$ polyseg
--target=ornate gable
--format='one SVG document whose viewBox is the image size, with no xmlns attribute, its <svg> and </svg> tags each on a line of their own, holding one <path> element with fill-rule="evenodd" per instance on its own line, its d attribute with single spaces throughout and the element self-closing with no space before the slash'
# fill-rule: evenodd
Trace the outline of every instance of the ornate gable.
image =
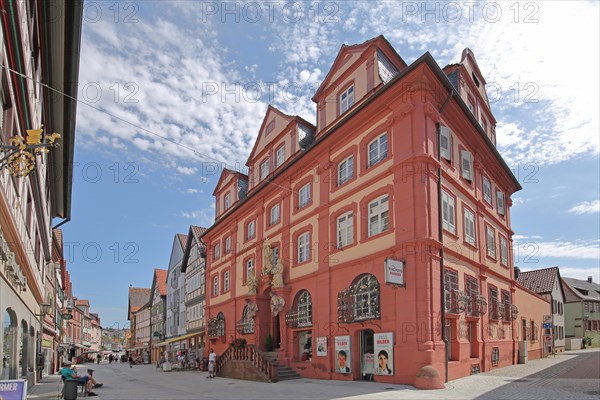
<svg viewBox="0 0 600 400">
<path fill-rule="evenodd" d="M 268 148 L 270 143 L 274 141 L 278 137 L 281 132 L 285 130 L 294 119 L 294 117 L 285 114 L 281 111 L 270 105 L 269 105 L 259 131 L 257 138 L 247 161 L 246 165 L 251 166 L 260 163 L 263 151 Z"/>
</svg>

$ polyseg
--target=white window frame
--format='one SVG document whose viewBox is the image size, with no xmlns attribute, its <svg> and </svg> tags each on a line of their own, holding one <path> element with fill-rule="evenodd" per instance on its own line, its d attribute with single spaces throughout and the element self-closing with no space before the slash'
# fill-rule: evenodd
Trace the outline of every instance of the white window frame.
<svg viewBox="0 0 600 400">
<path fill-rule="evenodd" d="M 231 252 L 231 236 L 228 236 L 225 240 L 224 251 L 226 254 Z"/>
<path fill-rule="evenodd" d="M 485 201 L 491 205 L 492 203 L 492 189 L 491 182 L 488 177 L 484 175 L 482 178 L 483 197 Z"/>
<path fill-rule="evenodd" d="M 451 131 L 448 127 L 444 126 L 440 126 L 440 153 L 441 157 L 449 161 L 452 161 L 452 136 Z"/>
<path fill-rule="evenodd" d="M 223 293 L 225 293 L 229 292 L 230 288 L 230 271 L 225 271 L 223 274 Z"/>
<path fill-rule="evenodd" d="M 507 239 L 503 236 L 499 235 L 500 252 L 501 260 L 501 264 L 507 266 L 508 266 L 508 243 Z"/>
<path fill-rule="evenodd" d="M 387 132 L 383 133 L 369 143 L 367 147 L 368 155 L 367 154 L 368 162 L 368 168 L 373 166 L 388 156 L 388 143 Z M 376 145 L 375 148 L 371 146 Z"/>
<path fill-rule="evenodd" d="M 496 257 L 495 238 L 495 230 L 489 226 L 486 226 L 486 245 L 487 249 L 486 252 L 488 257 L 494 258 Z"/>
<path fill-rule="evenodd" d="M 350 108 L 352 107 L 355 101 L 355 98 L 354 85 L 351 85 L 350 87 L 340 94 L 339 98 L 340 110 L 340 115 L 344 113 Z"/>
<path fill-rule="evenodd" d="M 386 231 L 389 229 L 389 195 L 386 194 L 368 203 L 367 207 L 368 217 L 368 237 L 371 237 Z M 381 204 L 385 202 L 385 206 Z"/>
<path fill-rule="evenodd" d="M 224 199 L 224 211 L 231 207 L 231 195 L 229 192 L 225 194 Z"/>
<path fill-rule="evenodd" d="M 501 191 L 497 191 L 496 194 L 497 210 L 500 215 L 504 216 L 505 214 L 505 200 L 504 193 Z"/>
<path fill-rule="evenodd" d="M 260 164 L 260 180 L 262 180 L 266 178 L 269 174 L 269 162 L 270 161 L 266 160 Z"/>
<path fill-rule="evenodd" d="M 351 211 L 338 217 L 336 221 L 336 234 L 337 248 L 341 248 L 348 245 L 352 244 L 354 240 L 354 226 L 353 222 L 354 216 L 352 211 Z"/>
<path fill-rule="evenodd" d="M 310 202 L 311 198 L 311 184 L 310 182 L 301 187 L 298 193 L 298 208 L 303 208 L 307 206 Z"/>
<path fill-rule="evenodd" d="M 474 246 L 476 245 L 475 219 L 474 213 L 468 209 L 464 207 L 464 237 L 466 242 Z"/>
<path fill-rule="evenodd" d="M 246 237 L 247 240 L 254 238 L 256 233 L 255 226 L 255 220 L 253 220 L 249 222 L 247 226 Z"/>
<path fill-rule="evenodd" d="M 218 296 L 219 292 L 219 278 L 218 274 L 213 277 L 213 286 L 212 295 L 214 296 Z"/>
<path fill-rule="evenodd" d="M 354 155 L 350 155 L 345 159 L 338 164 L 338 178 L 337 185 L 340 186 L 354 177 Z"/>
<path fill-rule="evenodd" d="M 252 276 L 256 275 L 255 274 L 255 270 L 254 259 L 252 258 L 246 261 L 246 280 Z"/>
<path fill-rule="evenodd" d="M 270 220 L 269 221 L 269 225 L 273 225 L 277 224 L 280 220 L 281 216 L 281 208 L 280 203 L 278 203 L 271 207 L 269 216 Z"/>
<path fill-rule="evenodd" d="M 461 150 L 461 173 L 463 178 L 470 182 L 472 181 L 473 175 L 473 158 L 472 153 L 466 150 Z"/>
<path fill-rule="evenodd" d="M 298 236 L 297 242 L 298 246 L 298 252 L 297 257 L 298 263 L 301 263 L 310 260 L 310 232 L 305 232 Z"/>
<path fill-rule="evenodd" d="M 278 167 L 282 165 L 285 161 L 285 145 L 283 145 L 277 149 L 276 154 L 276 167 Z"/>
<path fill-rule="evenodd" d="M 456 204 L 454 197 L 449 194 L 444 190 L 442 190 L 442 227 L 447 230 L 455 234 L 456 234 Z"/>
</svg>

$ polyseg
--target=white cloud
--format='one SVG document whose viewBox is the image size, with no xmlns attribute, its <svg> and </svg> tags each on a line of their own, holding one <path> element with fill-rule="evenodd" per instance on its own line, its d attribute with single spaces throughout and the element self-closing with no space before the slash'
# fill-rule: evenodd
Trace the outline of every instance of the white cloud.
<svg viewBox="0 0 600 400">
<path fill-rule="evenodd" d="M 542 241 L 535 237 L 520 237 L 514 241 L 513 245 L 515 257 L 515 264 L 531 262 L 535 261 L 541 258 L 556 258 L 586 260 L 600 260 L 600 240 L 589 240 L 567 241 L 556 240 L 554 241 Z"/>
<path fill-rule="evenodd" d="M 118 150 L 130 145 L 147 154 L 154 162 L 172 159 L 192 161 L 244 162 L 257 134 L 266 105 L 259 101 L 250 102 L 235 96 L 226 96 L 225 91 L 232 87 L 236 73 L 231 71 L 223 58 L 222 46 L 215 42 L 210 24 L 192 24 L 188 27 L 156 17 L 143 17 L 138 14 L 139 24 L 114 24 L 107 20 L 84 24 L 81 60 L 85 68 L 80 69 L 80 84 L 79 99 L 96 107 L 92 108 L 81 103 L 78 107 L 78 138 L 88 137 L 94 140 L 81 140 L 82 143 L 95 141 L 99 137 Z M 186 17 L 175 9 L 169 11 L 173 21 Z"/>
<path fill-rule="evenodd" d="M 185 193 L 188 194 L 193 194 L 202 193 L 202 191 L 197 189 L 191 188 L 189 188 L 185 190 Z"/>
<path fill-rule="evenodd" d="M 214 222 L 215 211 L 214 204 L 204 209 L 190 211 L 188 212 L 182 211 L 180 216 L 188 219 L 192 219 L 195 221 L 192 223 L 202 226 L 211 226 Z"/>
<path fill-rule="evenodd" d="M 600 213 L 600 200 L 595 200 L 590 202 L 582 202 L 575 205 L 567 211 L 570 213 L 573 213 L 578 215 L 585 214 L 593 214 Z"/>
<path fill-rule="evenodd" d="M 177 166 L 176 169 L 178 172 L 184 175 L 192 175 L 196 173 L 197 171 L 197 169 L 193 167 L 189 167 Z"/>
</svg>

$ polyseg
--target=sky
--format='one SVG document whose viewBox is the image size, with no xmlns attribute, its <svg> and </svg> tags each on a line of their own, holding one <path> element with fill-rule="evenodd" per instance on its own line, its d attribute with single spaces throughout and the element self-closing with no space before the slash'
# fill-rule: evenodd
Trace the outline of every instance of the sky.
<svg viewBox="0 0 600 400">
<path fill-rule="evenodd" d="M 222 168 L 243 170 L 269 104 L 314 123 L 317 110 L 311 98 L 331 66 L 342 44 L 353 45 L 383 34 L 408 64 L 429 51 L 441 67 L 460 61 L 462 50 L 470 47 L 486 80 L 492 109 L 497 121 L 497 147 L 524 189 L 512 195 L 511 219 L 514 236 L 515 264 L 525 271 L 559 265 L 562 276 L 600 281 L 600 252 L 599 3 L 595 1 L 457 2 L 335 1 L 313 2 L 221 2 L 168 0 L 164 1 L 85 1 L 83 17 L 71 221 L 62 226 L 68 268 L 71 273 L 75 296 L 90 299 L 92 312 L 99 312 L 104 327 L 127 327 L 128 286 L 151 287 L 153 268 L 167 268 L 175 233 L 187 233 L 190 225 L 209 227 L 214 221 L 215 206 L 212 194 Z"/>
</svg>

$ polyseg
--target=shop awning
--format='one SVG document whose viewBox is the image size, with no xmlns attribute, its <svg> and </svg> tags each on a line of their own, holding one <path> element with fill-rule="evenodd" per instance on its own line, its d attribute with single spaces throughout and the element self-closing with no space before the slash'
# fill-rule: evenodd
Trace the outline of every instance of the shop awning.
<svg viewBox="0 0 600 400">
<path fill-rule="evenodd" d="M 192 333 L 168 339 L 160 343 L 154 344 L 154 346 L 159 347 L 164 346 L 168 344 L 182 341 L 192 337 L 199 336 L 203 334 L 204 333 L 198 332 L 196 333 Z"/>
<path fill-rule="evenodd" d="M 146 349 L 148 348 L 148 345 L 142 345 L 144 346 L 139 346 L 127 349 L 124 350 L 128 351 L 132 351 Z"/>
</svg>

